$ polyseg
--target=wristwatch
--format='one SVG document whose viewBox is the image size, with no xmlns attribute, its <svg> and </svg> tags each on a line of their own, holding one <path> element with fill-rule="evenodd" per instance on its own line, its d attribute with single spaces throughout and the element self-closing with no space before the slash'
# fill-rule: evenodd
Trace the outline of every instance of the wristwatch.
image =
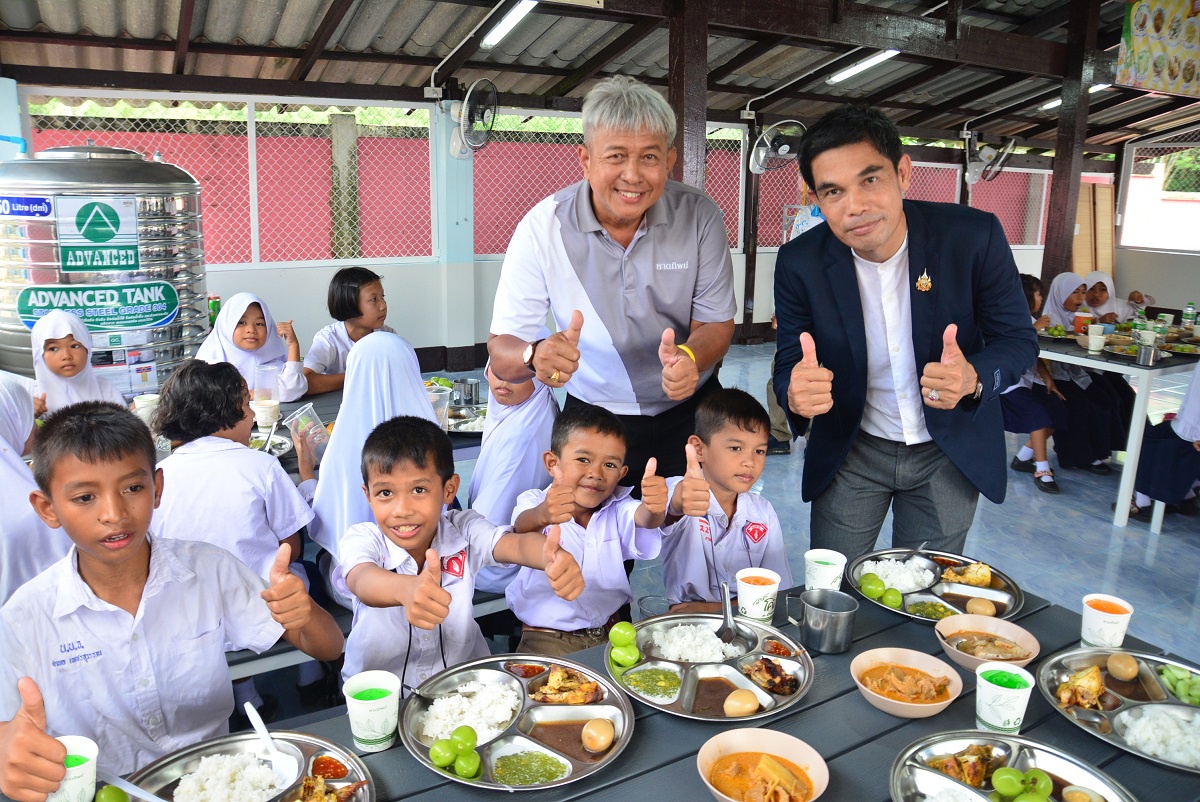
<svg viewBox="0 0 1200 802">
<path fill-rule="evenodd" d="M 522 354 L 522 360 L 526 367 L 533 371 L 535 371 L 533 363 L 534 355 L 537 347 L 543 340 L 539 339 L 527 345 Z"/>
<path fill-rule="evenodd" d="M 983 383 L 980 379 L 977 383 L 972 399 L 977 401 L 981 399 L 983 392 L 984 387 Z"/>
</svg>

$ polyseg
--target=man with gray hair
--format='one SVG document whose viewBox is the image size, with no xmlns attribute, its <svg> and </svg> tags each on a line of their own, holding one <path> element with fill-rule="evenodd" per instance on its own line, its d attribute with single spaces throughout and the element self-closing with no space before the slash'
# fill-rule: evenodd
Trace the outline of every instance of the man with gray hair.
<svg viewBox="0 0 1200 802">
<path fill-rule="evenodd" d="M 674 113 L 664 98 L 649 87 L 623 75 L 600 81 L 586 96 L 583 106 L 584 144 L 578 148 L 584 179 L 537 204 L 517 226 L 506 254 L 495 299 L 489 346 L 493 373 L 509 382 L 524 382 L 535 376 L 551 387 L 567 387 L 566 407 L 585 402 L 606 408 L 623 420 L 628 442 L 626 484 L 640 483 L 647 460 L 655 457 L 659 475 L 678 476 L 686 471 L 685 444 L 692 431 L 697 401 L 719 385 L 713 371 L 731 343 L 735 310 L 732 263 L 721 210 L 703 191 L 667 179 L 676 160 Z M 550 313 L 559 331 L 546 339 L 536 339 Z"/>
</svg>

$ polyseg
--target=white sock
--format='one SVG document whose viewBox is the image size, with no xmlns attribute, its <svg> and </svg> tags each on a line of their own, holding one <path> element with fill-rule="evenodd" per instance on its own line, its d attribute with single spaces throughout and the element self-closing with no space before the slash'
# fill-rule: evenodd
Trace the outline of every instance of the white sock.
<svg viewBox="0 0 1200 802">
<path fill-rule="evenodd" d="M 1140 508 L 1149 507 L 1153 505 L 1153 500 L 1148 496 L 1140 492 L 1135 492 L 1134 504 Z"/>
<path fill-rule="evenodd" d="M 1034 456 L 1034 450 L 1027 445 L 1022 447 L 1018 453 L 1017 458 L 1022 461 L 1028 461 Z"/>
<path fill-rule="evenodd" d="M 1093 460 L 1091 464 L 1094 466 L 1102 465 L 1103 461 L 1098 459 L 1097 460 Z"/>
<path fill-rule="evenodd" d="M 1036 471 L 1049 471 L 1050 468 L 1048 460 L 1046 461 L 1039 461 L 1035 463 Z M 1040 481 L 1047 482 L 1055 481 L 1052 475 L 1048 475 L 1040 477 Z"/>
<path fill-rule="evenodd" d="M 256 708 L 262 707 L 263 701 L 255 685 L 253 676 L 233 682 L 233 688 L 235 699 L 235 711 L 242 712 L 245 702 L 249 701 Z"/>
<path fill-rule="evenodd" d="M 318 661 L 307 661 L 298 666 L 297 686 L 307 686 L 324 679 L 325 673 L 324 667 Z"/>
</svg>

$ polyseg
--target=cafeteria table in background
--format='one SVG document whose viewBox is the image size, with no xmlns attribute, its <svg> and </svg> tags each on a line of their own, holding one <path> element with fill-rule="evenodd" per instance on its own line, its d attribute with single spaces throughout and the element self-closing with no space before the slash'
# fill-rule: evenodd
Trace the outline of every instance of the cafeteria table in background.
<svg viewBox="0 0 1200 802">
<path fill-rule="evenodd" d="M 915 622 L 873 604 L 863 603 L 856 617 L 854 643 L 850 651 L 839 655 L 814 655 L 815 677 L 807 696 L 776 716 L 747 723 L 786 732 L 811 744 L 828 763 L 831 783 L 819 802 L 887 802 L 891 764 L 907 744 L 939 732 L 974 728 L 975 674 L 953 665 L 964 681 L 964 693 L 939 715 L 924 719 L 898 719 L 875 709 L 862 698 L 848 670 L 854 656 L 869 649 L 900 646 L 944 657 L 932 625 Z M 694 721 L 664 713 L 634 700 L 635 724 L 631 740 L 625 750 L 607 769 L 560 788 L 518 793 L 521 802 L 557 802 L 581 799 L 610 802 L 701 802 L 711 798 L 696 769 L 696 753 L 712 735 L 738 724 Z M 1034 690 L 1021 734 L 1057 747 L 1101 769 L 1145 802 L 1200 802 L 1200 775 L 1170 769 L 1126 752 L 1078 728 L 1050 706 L 1041 692 Z M 378 802 L 405 800 L 512 800 L 502 793 L 453 783 L 417 762 L 398 740 L 394 748 L 362 756 L 374 777 Z M 1033 595 L 1026 589 L 1025 605 L 1014 620 L 1040 640 L 1040 658 L 1028 667 L 1035 674 L 1040 660 L 1058 651 L 1079 646 L 1081 615 Z M 306 731 L 348 746 L 353 743 L 344 706 L 275 724 L 273 728 Z M 603 673 L 603 646 L 570 655 Z M 1162 652 L 1149 644 L 1127 636 L 1126 648 L 1153 653 Z M 780 628 L 799 641 L 798 628 L 787 623 Z M 786 606 L 777 605 L 777 627 Z"/>
<path fill-rule="evenodd" d="M 1093 354 L 1080 347 L 1074 339 L 1050 339 L 1039 336 L 1040 358 L 1081 366 L 1094 371 L 1122 373 L 1133 378 L 1136 398 L 1125 450 L 1126 456 L 1121 475 L 1113 522 L 1114 526 L 1123 527 L 1127 525 L 1146 422 L 1153 378 L 1176 373 L 1193 371 L 1197 366 L 1198 358 L 1176 353 L 1152 367 L 1138 365 L 1134 359 L 1105 353 Z M 1161 532 L 1164 504 L 1156 501 L 1151 530 L 1155 533 Z"/>
</svg>

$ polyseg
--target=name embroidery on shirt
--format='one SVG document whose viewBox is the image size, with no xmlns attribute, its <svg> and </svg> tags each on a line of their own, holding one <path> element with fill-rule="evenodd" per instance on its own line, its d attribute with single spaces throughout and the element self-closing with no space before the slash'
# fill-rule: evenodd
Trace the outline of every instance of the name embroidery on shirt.
<svg viewBox="0 0 1200 802">
<path fill-rule="evenodd" d="M 690 263 L 688 260 L 684 262 L 674 262 L 656 263 L 656 270 L 688 270 Z"/>
<path fill-rule="evenodd" d="M 705 541 L 711 542 L 712 541 L 710 524 L 707 519 L 701 518 L 698 522 L 699 529 Z"/>
<path fill-rule="evenodd" d="M 441 560 L 443 572 L 458 579 L 464 577 L 466 558 L 466 551 L 465 549 L 455 554 L 445 557 Z"/>
<path fill-rule="evenodd" d="M 80 640 L 59 644 L 59 654 L 68 655 L 65 659 L 51 660 L 51 666 L 58 668 L 70 664 L 87 663 L 102 656 L 102 650 L 88 651 L 88 647 L 84 646 Z"/>
<path fill-rule="evenodd" d="M 748 522 L 743 528 L 743 533 L 755 544 L 759 543 L 766 535 L 768 531 L 768 527 L 764 523 L 756 522 Z"/>
</svg>

